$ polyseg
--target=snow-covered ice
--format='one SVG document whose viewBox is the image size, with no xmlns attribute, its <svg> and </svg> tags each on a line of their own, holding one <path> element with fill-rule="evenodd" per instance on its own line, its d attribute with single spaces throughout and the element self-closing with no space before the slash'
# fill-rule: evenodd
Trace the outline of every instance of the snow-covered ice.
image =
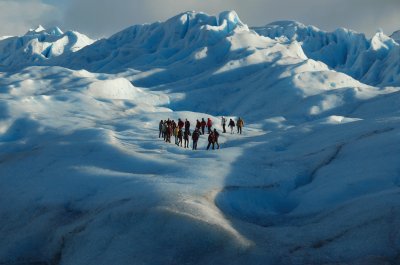
<svg viewBox="0 0 400 265">
<path fill-rule="evenodd" d="M 94 42 L 77 32 L 62 32 L 59 28 L 30 30 L 25 36 L 0 39 L 0 149 L 0 264 L 331 264 L 400 264 L 400 103 L 398 43 L 380 32 L 369 41 L 361 34 L 340 28 L 331 34 L 293 21 L 276 22 L 262 28 L 249 28 L 233 10 L 216 16 L 187 11 L 164 22 L 133 26 L 105 39 Z M 234 119 L 244 117 L 244 134 L 220 134 L 220 150 L 206 150 L 207 136 L 201 136 L 197 152 L 166 143 L 158 138 L 158 124 L 161 119 L 189 119 L 193 129 L 196 119 L 210 118 L 221 133 L 221 116 Z M 353 57 L 341 62 L 344 49 L 358 50 Z"/>
<path fill-rule="evenodd" d="M 399 73 L 399 65 L 400 47 L 398 42 L 396 42 L 396 32 L 390 38 L 382 32 L 378 32 L 369 40 L 364 34 L 355 32 L 344 28 L 339 28 L 333 32 L 325 32 L 313 26 L 307 26 L 295 21 L 278 21 L 269 24 L 263 27 L 257 27 L 253 29 L 261 35 L 276 39 L 284 43 L 296 41 L 299 42 L 308 57 L 325 63 L 330 67 L 338 71 L 343 72 L 367 84 L 381 86 L 400 86 Z"/>
</svg>

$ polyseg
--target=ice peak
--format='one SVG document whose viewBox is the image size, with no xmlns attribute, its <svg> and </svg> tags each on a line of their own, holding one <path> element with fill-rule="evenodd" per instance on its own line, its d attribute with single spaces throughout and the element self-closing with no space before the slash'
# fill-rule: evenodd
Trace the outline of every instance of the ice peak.
<svg viewBox="0 0 400 265">
<path fill-rule="evenodd" d="M 221 12 L 218 16 L 212 16 L 202 12 L 192 11 L 188 11 L 181 13 L 176 16 L 166 21 L 170 23 L 186 24 L 190 26 L 188 27 L 193 27 L 197 25 L 221 26 L 223 25 L 227 27 L 228 31 L 231 31 L 237 27 L 247 27 L 240 19 L 235 11 L 225 11 Z"/>
<path fill-rule="evenodd" d="M 30 35 L 45 34 L 55 36 L 60 36 L 64 34 L 62 30 L 58 27 L 57 26 L 49 28 L 50 29 L 46 29 L 41 25 L 40 25 L 34 29 L 30 29 L 25 35 Z"/>
<path fill-rule="evenodd" d="M 35 29 L 29 29 L 27 33 L 26 34 L 26 35 L 30 35 L 40 33 L 45 31 L 45 29 L 42 25 L 38 25 Z"/>
<path fill-rule="evenodd" d="M 397 43 L 391 38 L 384 34 L 382 30 L 378 30 L 376 34 L 372 37 L 371 42 L 371 48 L 374 50 L 379 50 L 383 49 L 387 50 L 397 45 Z"/>
<path fill-rule="evenodd" d="M 248 29 L 246 24 L 243 23 L 236 12 L 236 11 L 231 10 L 233 11 L 225 11 L 220 13 L 219 16 L 219 20 L 218 18 L 219 25 L 224 25 L 226 22 L 228 32 L 232 31 L 236 28 L 239 27 L 243 27 L 247 29 Z"/>
<path fill-rule="evenodd" d="M 42 25 L 38 25 L 36 29 L 32 30 L 35 32 L 40 32 L 45 31 L 45 29 Z"/>
</svg>

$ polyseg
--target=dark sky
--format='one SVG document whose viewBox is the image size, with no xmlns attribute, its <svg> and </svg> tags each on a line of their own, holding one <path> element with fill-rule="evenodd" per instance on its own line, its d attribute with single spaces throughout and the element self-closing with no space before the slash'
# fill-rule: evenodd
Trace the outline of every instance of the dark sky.
<svg viewBox="0 0 400 265">
<path fill-rule="evenodd" d="M 45 26 L 56 25 L 65 30 L 69 29 L 76 30 L 94 38 L 108 36 L 131 25 L 165 20 L 181 12 L 192 10 L 215 14 L 225 10 L 235 10 L 243 22 L 251 26 L 257 26 L 264 25 L 277 20 L 296 20 L 305 24 L 310 24 L 322 29 L 330 31 L 340 27 L 344 27 L 366 33 L 369 37 L 381 28 L 388 36 L 394 31 L 400 29 L 400 0 L 246 0 L 215 0 L 209 1 L 201 0 L 69 0 L 0 0 L 0 36 L 9 35 L 22 35 L 29 29 L 41 24 Z"/>
</svg>

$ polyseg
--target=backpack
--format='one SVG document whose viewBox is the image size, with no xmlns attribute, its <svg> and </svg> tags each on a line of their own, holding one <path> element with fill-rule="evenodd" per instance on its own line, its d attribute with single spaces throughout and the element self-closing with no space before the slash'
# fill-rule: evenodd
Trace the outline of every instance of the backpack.
<svg viewBox="0 0 400 265">
<path fill-rule="evenodd" d="M 198 131 L 194 131 L 192 135 L 192 139 L 195 141 L 197 141 L 199 138 L 199 132 Z"/>
<path fill-rule="evenodd" d="M 190 131 L 186 131 L 185 129 L 184 135 L 184 139 L 189 139 L 190 134 L 191 135 Z"/>
<path fill-rule="evenodd" d="M 214 142 L 215 141 L 215 137 L 213 132 L 211 132 L 208 137 L 208 141 L 210 142 Z"/>
</svg>

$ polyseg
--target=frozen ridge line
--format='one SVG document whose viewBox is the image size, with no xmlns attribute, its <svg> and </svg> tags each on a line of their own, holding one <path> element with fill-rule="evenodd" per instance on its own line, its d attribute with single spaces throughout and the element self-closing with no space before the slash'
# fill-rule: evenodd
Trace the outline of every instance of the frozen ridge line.
<svg viewBox="0 0 400 265">
<path fill-rule="evenodd" d="M 400 86 L 400 46 L 393 38 L 386 36 L 383 32 L 379 31 L 369 40 L 364 34 L 343 28 L 340 28 L 332 32 L 325 32 L 313 26 L 307 26 L 301 23 L 294 21 L 278 21 L 269 24 L 263 27 L 258 27 L 252 28 L 261 35 L 278 39 L 282 37 L 281 41 L 296 41 L 300 43 L 305 53 L 309 58 L 326 63 L 331 68 L 347 74 L 360 81 L 370 85 L 385 86 Z M 395 32 L 392 37 L 396 37 Z"/>
<path fill-rule="evenodd" d="M 7 71 L 12 70 L 19 70 L 27 66 L 36 65 L 43 65 L 48 63 L 50 59 L 63 55 L 67 56 L 70 54 L 78 51 L 84 47 L 93 43 L 95 41 L 80 33 L 75 31 L 68 31 L 64 33 L 62 30 L 57 27 L 46 29 L 40 25 L 35 29 L 31 29 L 23 36 L 18 36 L 10 37 L 0 40 L 0 69 Z"/>
<path fill-rule="evenodd" d="M 223 47 L 230 42 L 223 44 L 224 37 L 238 35 L 254 30 L 259 34 L 273 39 L 283 37 L 280 41 L 298 42 L 308 58 L 325 63 L 332 69 L 345 73 L 366 84 L 377 86 L 400 86 L 399 74 L 400 50 L 399 44 L 394 40 L 396 33 L 391 38 L 380 32 L 368 40 L 365 35 L 341 27 L 333 32 L 325 32 L 313 26 L 309 26 L 293 21 L 277 21 L 262 27 L 249 28 L 240 19 L 235 11 L 225 11 L 216 16 L 211 16 L 201 12 L 189 11 L 180 14 L 163 22 L 132 26 L 106 39 L 102 39 L 91 45 L 93 41 L 76 32 L 68 32 L 64 34 L 58 27 L 46 30 L 41 26 L 34 30 L 30 30 L 27 34 L 38 40 L 31 44 L 26 43 L 31 41 L 26 39 L 10 44 L 12 37 L 0 42 L 0 50 L 3 55 L 0 59 L 0 64 L 5 69 L 19 69 L 31 65 L 56 65 L 76 69 L 85 69 L 98 72 L 122 72 L 128 69 L 159 68 L 187 59 L 189 55 L 196 56 L 204 56 L 210 53 L 209 48 L 217 43 Z M 243 42 L 243 48 L 254 45 L 255 41 Z M 7 50 L 1 48 L 7 45 Z"/>
</svg>

